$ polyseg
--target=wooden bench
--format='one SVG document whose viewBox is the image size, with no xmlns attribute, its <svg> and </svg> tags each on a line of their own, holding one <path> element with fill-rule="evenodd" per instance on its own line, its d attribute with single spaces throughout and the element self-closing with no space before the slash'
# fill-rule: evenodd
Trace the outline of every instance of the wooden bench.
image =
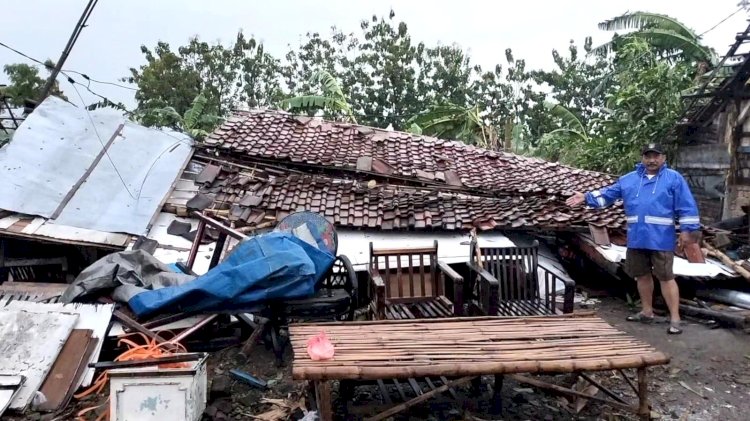
<svg viewBox="0 0 750 421">
<path fill-rule="evenodd" d="M 473 309 L 482 315 L 525 316 L 548 315 L 573 312 L 575 282 L 561 278 L 548 268 L 539 263 L 538 249 L 539 243 L 535 239 L 530 246 L 498 247 L 478 247 L 475 238 L 471 243 L 469 268 L 470 272 L 469 287 L 474 292 Z M 556 295 L 558 283 L 563 283 L 564 291 L 562 303 Z"/>
<path fill-rule="evenodd" d="M 315 400 L 322 421 L 332 421 L 331 380 L 372 380 L 446 376 L 454 379 L 447 384 L 367 419 L 374 421 L 383 419 L 445 391 L 449 387 L 469 382 L 476 376 L 495 375 L 495 402 L 499 401 L 503 375 L 511 375 L 515 380 L 571 396 L 582 396 L 590 400 L 603 402 L 615 408 L 635 413 L 645 420 L 649 419 L 650 411 L 647 398 L 647 366 L 668 364 L 670 358 L 649 345 L 617 329 L 592 313 L 529 317 L 492 317 L 292 324 L 289 329 L 294 356 L 292 374 L 294 379 L 311 381 L 315 392 Z M 609 397 L 591 396 L 578 391 L 546 383 L 517 373 L 534 373 L 547 374 L 576 373 L 604 392 Z M 618 370 L 637 395 L 638 403 L 631 403 L 580 372 Z M 306 340 L 322 331 L 326 332 L 334 346 L 335 354 L 332 360 L 316 361 L 307 356 Z M 624 369 L 636 369 L 636 381 L 631 380 Z"/>
</svg>

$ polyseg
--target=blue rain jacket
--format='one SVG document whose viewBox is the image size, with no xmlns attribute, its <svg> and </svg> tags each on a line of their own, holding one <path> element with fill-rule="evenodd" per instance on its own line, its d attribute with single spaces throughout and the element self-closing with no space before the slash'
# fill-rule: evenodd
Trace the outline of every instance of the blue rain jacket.
<svg viewBox="0 0 750 421">
<path fill-rule="evenodd" d="M 605 188 L 585 193 L 587 205 L 598 208 L 609 206 L 619 199 L 623 200 L 628 227 L 627 248 L 663 251 L 674 251 L 676 244 L 675 220 L 678 223 L 681 231 L 695 231 L 700 229 L 699 212 L 695 201 L 685 180 L 678 172 L 671 169 L 665 163 L 654 177 L 648 179 L 645 166 L 639 162 L 634 171 L 624 175 L 614 184 Z"/>
</svg>

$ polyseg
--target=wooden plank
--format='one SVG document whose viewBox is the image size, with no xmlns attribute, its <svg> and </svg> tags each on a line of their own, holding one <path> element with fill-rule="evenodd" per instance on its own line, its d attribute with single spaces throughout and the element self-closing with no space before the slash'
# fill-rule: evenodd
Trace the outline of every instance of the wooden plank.
<svg viewBox="0 0 750 421">
<path fill-rule="evenodd" d="M 55 411 L 61 408 L 64 404 L 65 399 L 71 389 L 75 389 L 78 380 L 75 376 L 78 372 L 81 365 L 86 365 L 87 361 L 82 360 L 91 341 L 93 331 L 89 329 L 74 329 L 69 336 L 45 380 L 39 390 L 45 396 L 46 400 L 43 404 L 37 406 L 36 409 L 43 412 Z"/>
</svg>

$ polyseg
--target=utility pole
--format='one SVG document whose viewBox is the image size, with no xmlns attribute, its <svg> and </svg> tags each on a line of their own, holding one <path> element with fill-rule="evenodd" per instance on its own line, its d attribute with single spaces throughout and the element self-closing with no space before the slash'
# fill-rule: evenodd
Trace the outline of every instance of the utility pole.
<svg viewBox="0 0 750 421">
<path fill-rule="evenodd" d="M 89 0 L 89 1 L 74 29 L 60 57 L 53 68 L 49 78 L 46 83 L 38 100 L 38 104 L 42 102 L 48 95 L 55 81 L 80 34 L 98 1 L 99 0 Z"/>
</svg>

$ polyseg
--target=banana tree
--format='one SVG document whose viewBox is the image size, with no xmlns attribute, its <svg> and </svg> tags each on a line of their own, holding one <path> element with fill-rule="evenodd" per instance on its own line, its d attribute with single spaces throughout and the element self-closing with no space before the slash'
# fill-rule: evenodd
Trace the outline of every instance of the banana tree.
<svg viewBox="0 0 750 421">
<path fill-rule="evenodd" d="M 593 52 L 599 54 L 607 54 L 616 50 L 631 39 L 640 39 L 645 41 L 653 48 L 665 57 L 673 60 L 679 58 L 686 61 L 695 62 L 704 62 L 712 65 L 716 63 L 716 55 L 712 49 L 702 44 L 700 36 L 691 29 L 678 20 L 667 15 L 638 11 L 626 13 L 599 23 L 599 29 L 609 31 L 633 30 L 623 35 L 615 34 L 612 40 L 594 49 Z"/>
<path fill-rule="evenodd" d="M 562 105 L 545 101 L 544 106 L 547 111 L 554 119 L 559 121 L 560 127 L 545 134 L 541 137 L 536 154 L 553 161 L 561 161 L 567 164 L 572 164 L 576 161 L 575 156 L 576 152 L 585 149 L 586 145 L 590 143 L 590 139 L 587 128 L 576 115 Z"/>
<path fill-rule="evenodd" d="M 497 129 L 484 123 L 478 106 L 467 108 L 454 104 L 448 104 L 433 105 L 427 112 L 414 116 L 406 122 L 410 125 L 409 132 L 423 134 L 445 139 L 453 139 L 491 149 L 499 149 Z"/>
<path fill-rule="evenodd" d="M 325 70 L 321 70 L 313 73 L 310 78 L 311 85 L 318 85 L 320 89 L 320 94 L 301 95 L 286 99 L 280 102 L 279 107 L 285 110 L 290 111 L 310 112 L 311 111 L 322 110 L 333 117 L 340 116 L 345 120 L 356 123 L 352 109 L 339 83 L 334 76 Z"/>
<path fill-rule="evenodd" d="M 188 134 L 195 139 L 202 139 L 217 127 L 223 119 L 217 115 L 210 112 L 207 106 L 208 101 L 206 96 L 201 93 L 195 97 L 190 107 L 185 111 L 184 115 L 180 115 L 173 107 L 169 106 L 146 110 L 144 114 L 139 116 L 139 120 L 146 122 L 151 126 L 171 127 Z"/>
</svg>

